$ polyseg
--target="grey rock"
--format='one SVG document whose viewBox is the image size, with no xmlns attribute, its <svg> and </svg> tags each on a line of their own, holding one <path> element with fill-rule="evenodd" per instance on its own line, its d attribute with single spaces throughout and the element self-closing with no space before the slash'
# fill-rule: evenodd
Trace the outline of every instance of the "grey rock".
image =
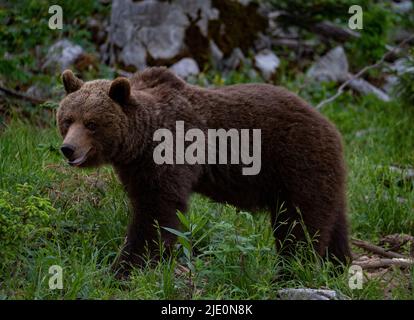
<svg viewBox="0 0 414 320">
<path fill-rule="evenodd" d="M 114 0 L 112 6 L 110 32 L 110 42 L 120 49 L 119 59 L 125 64 L 124 58 L 139 69 L 147 59 L 146 52 L 154 59 L 170 59 L 176 56 L 184 50 L 185 46 L 184 41 L 186 28 L 190 25 L 191 21 L 195 21 L 200 18 L 196 23 L 203 35 L 207 36 L 208 26 L 208 21 L 218 17 L 218 10 L 211 6 L 211 0 L 178 0 L 171 2 L 165 2 L 150 0 L 135 2 L 131 0 Z M 140 50 L 138 58 L 131 58 L 132 50 Z M 144 54 L 141 51 L 145 52 L 145 59 L 143 59 Z"/>
<path fill-rule="evenodd" d="M 319 82 L 326 82 L 328 81 L 341 82 L 345 81 L 348 77 L 348 71 L 349 67 L 347 58 L 344 50 L 342 46 L 338 46 L 331 50 L 310 67 L 307 73 L 307 76 Z"/>
<path fill-rule="evenodd" d="M 258 72 L 254 69 L 253 68 L 248 70 L 248 75 L 250 79 L 258 79 L 259 77 L 259 76 Z"/>
<path fill-rule="evenodd" d="M 190 58 L 184 58 L 179 61 L 171 66 L 170 69 L 172 71 L 178 76 L 184 79 L 187 79 L 188 77 L 198 75 L 200 72 L 197 62 L 194 59 Z"/>
<path fill-rule="evenodd" d="M 405 180 L 413 180 L 414 182 L 414 168 L 407 168 L 395 166 L 389 166 L 389 170 L 399 175 Z"/>
<path fill-rule="evenodd" d="M 342 46 L 338 46 L 330 51 L 311 66 L 307 73 L 308 77 L 319 82 L 333 81 L 336 82 L 344 82 L 350 79 L 353 76 L 347 72 L 349 68 L 347 58 Z M 360 78 L 356 78 L 349 82 L 348 86 L 354 90 L 364 95 L 369 94 L 374 94 L 379 99 L 383 101 L 390 101 L 391 99 L 387 93 L 371 84 L 365 80 Z"/>
<path fill-rule="evenodd" d="M 258 53 L 254 58 L 256 67 L 258 68 L 264 79 L 269 80 L 276 71 L 280 64 L 280 60 L 271 50 L 267 49 Z"/>
<path fill-rule="evenodd" d="M 267 49 L 271 49 L 272 41 L 270 37 L 261 33 L 259 33 L 257 38 L 254 42 L 254 44 L 255 50 L 259 51 Z"/>
<path fill-rule="evenodd" d="M 387 102 L 391 100 L 390 96 L 386 93 L 380 89 L 374 86 L 365 80 L 363 79 L 355 79 L 351 81 L 350 80 L 349 87 L 358 92 L 364 95 L 371 94 L 375 95 L 377 98 L 383 101 Z"/>
<path fill-rule="evenodd" d="M 391 7 L 393 11 L 400 14 L 404 14 L 409 13 L 412 9 L 413 11 L 413 4 L 411 0 L 403 0 L 405 1 L 393 2 L 391 3 Z"/>
<path fill-rule="evenodd" d="M 127 43 L 122 50 L 120 54 L 120 57 L 123 63 L 127 66 L 134 66 L 139 70 L 143 70 L 146 66 L 146 51 L 143 45 L 139 42 L 130 42 L 132 43 Z"/>
<path fill-rule="evenodd" d="M 387 72 L 388 70 L 392 74 L 388 74 L 385 78 L 385 82 L 382 88 L 386 93 L 392 93 L 395 87 L 398 82 L 398 76 L 399 76 L 405 73 L 414 73 L 414 67 L 408 64 L 408 59 L 406 58 L 401 58 L 391 63 L 393 64 L 388 65 L 383 71 Z"/>
<path fill-rule="evenodd" d="M 238 68 L 244 63 L 246 59 L 243 53 L 240 48 L 234 48 L 230 56 L 226 59 L 224 61 L 224 67 L 227 69 L 233 70 Z"/>
<path fill-rule="evenodd" d="M 45 62 L 42 67 L 43 70 L 57 71 L 61 72 L 66 69 L 75 62 L 77 58 L 81 56 L 85 52 L 81 46 L 74 44 L 70 41 L 65 39 L 58 41 L 51 46 L 48 51 Z"/>
<path fill-rule="evenodd" d="M 210 40 L 210 53 L 212 60 L 212 62 L 215 68 L 220 70 L 222 68 L 223 60 L 224 53 L 221 51 L 213 40 Z"/>
<path fill-rule="evenodd" d="M 385 78 L 385 83 L 383 84 L 382 89 L 385 93 L 389 94 L 392 93 L 395 87 L 398 82 L 398 77 L 394 75 L 387 75 Z"/>
<path fill-rule="evenodd" d="M 300 288 L 291 288 L 287 289 L 282 289 L 277 292 L 281 300 L 345 300 L 345 297 L 341 294 L 333 290 L 318 289 Z"/>
<path fill-rule="evenodd" d="M 408 72 L 413 73 L 414 71 L 414 67 L 410 66 L 409 67 L 409 62 L 407 58 L 401 58 L 397 60 L 390 66 L 390 69 L 398 75 L 401 75 Z"/>
<path fill-rule="evenodd" d="M 34 84 L 27 89 L 26 94 L 30 96 L 32 96 L 39 99 L 44 99 L 48 97 L 49 91 L 50 91 L 48 87 L 36 84 Z"/>
</svg>

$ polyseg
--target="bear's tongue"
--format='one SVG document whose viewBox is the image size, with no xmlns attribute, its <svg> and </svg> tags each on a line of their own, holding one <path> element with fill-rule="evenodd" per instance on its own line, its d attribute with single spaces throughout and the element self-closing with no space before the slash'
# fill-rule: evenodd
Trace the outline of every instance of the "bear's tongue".
<svg viewBox="0 0 414 320">
<path fill-rule="evenodd" d="M 83 163 L 86 159 L 86 155 L 84 155 L 80 157 L 73 161 L 69 161 L 69 164 L 73 166 L 77 166 Z"/>
<path fill-rule="evenodd" d="M 83 155 L 72 161 L 69 161 L 68 163 L 73 166 L 78 166 L 82 164 L 82 163 L 86 161 L 88 153 L 89 153 L 90 149 L 86 151 Z"/>
</svg>

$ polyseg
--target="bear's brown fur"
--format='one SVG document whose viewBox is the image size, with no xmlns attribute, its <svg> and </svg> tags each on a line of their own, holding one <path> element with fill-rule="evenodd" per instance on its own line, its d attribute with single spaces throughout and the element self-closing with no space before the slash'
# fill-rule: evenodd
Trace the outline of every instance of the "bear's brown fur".
<svg viewBox="0 0 414 320">
<path fill-rule="evenodd" d="M 129 197 L 133 208 L 125 244 L 116 265 L 126 270 L 127 265 L 140 265 L 146 249 L 156 256 L 157 229 L 153 226 L 155 221 L 161 226 L 177 229 L 179 225 L 176 210 L 185 211 L 192 191 L 201 193 L 218 202 L 225 202 L 246 210 L 270 210 L 277 248 L 285 240 L 293 221 L 302 219 L 310 236 L 317 235 L 315 249 L 323 257 L 327 251 L 344 263 L 350 256 L 347 231 L 345 189 L 345 170 L 341 138 L 338 132 L 331 123 L 296 95 L 282 88 L 266 84 L 243 84 L 207 89 L 185 83 L 165 68 L 150 68 L 128 79 L 98 80 L 84 83 L 68 70 L 61 76 L 68 95 L 62 100 L 57 115 L 59 128 L 64 140 L 62 151 L 73 165 L 82 167 L 112 164 Z M 257 176 L 241 175 L 241 165 L 233 164 L 226 165 L 194 164 L 157 165 L 153 159 L 153 151 L 158 142 L 153 141 L 153 133 L 160 128 L 167 128 L 174 132 L 177 120 L 183 120 L 186 128 L 261 129 L 261 171 Z M 175 241 L 175 236 L 161 228 L 161 236 L 166 248 L 171 248 Z M 296 240 L 304 240 L 304 229 L 296 225 L 291 232 Z M 281 203 L 285 211 L 280 213 Z"/>
</svg>

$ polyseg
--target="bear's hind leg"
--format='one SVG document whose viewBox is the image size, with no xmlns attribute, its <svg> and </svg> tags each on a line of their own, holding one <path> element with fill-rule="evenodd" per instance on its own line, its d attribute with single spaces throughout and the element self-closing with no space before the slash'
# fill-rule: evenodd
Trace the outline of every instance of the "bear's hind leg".
<svg viewBox="0 0 414 320">
<path fill-rule="evenodd" d="M 317 207 L 308 207 L 304 205 L 300 208 L 305 208 L 307 211 L 303 211 L 297 206 L 293 205 L 293 203 L 289 201 L 285 201 L 282 207 L 278 208 L 274 207 L 271 211 L 271 221 L 276 244 L 277 251 L 284 256 L 294 255 L 296 251 L 295 248 L 299 242 L 306 244 L 309 240 L 313 248 L 321 257 L 325 256 L 329 243 L 331 232 L 331 226 L 329 219 L 323 220 L 316 218 L 318 214 L 321 214 Z M 329 217 L 332 221 L 332 216 L 322 213 L 322 216 Z"/>
<path fill-rule="evenodd" d="M 300 216 L 296 214 L 292 208 L 289 204 L 284 203 L 281 205 L 277 205 L 272 207 L 271 212 L 271 225 L 273 233 L 275 239 L 275 243 L 276 249 L 278 253 L 284 256 L 289 256 L 294 254 L 294 247 L 297 242 L 305 239 L 305 235 L 302 229 L 297 225 L 299 220 Z"/>
<path fill-rule="evenodd" d="M 352 257 L 349 245 L 348 238 L 347 222 L 345 215 L 342 211 L 338 217 L 335 223 L 333 230 L 332 229 L 328 250 L 329 254 L 333 261 L 339 260 L 343 265 L 350 261 Z"/>
</svg>

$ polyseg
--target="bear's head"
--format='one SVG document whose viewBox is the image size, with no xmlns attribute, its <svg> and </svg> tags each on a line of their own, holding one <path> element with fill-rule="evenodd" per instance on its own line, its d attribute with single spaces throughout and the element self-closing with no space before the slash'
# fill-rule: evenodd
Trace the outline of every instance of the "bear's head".
<svg viewBox="0 0 414 320">
<path fill-rule="evenodd" d="M 124 109 L 130 97 L 131 88 L 129 80 L 125 78 L 118 78 L 113 81 L 107 80 L 97 80 L 84 83 L 69 70 L 65 70 L 62 75 L 62 79 L 67 95 L 61 102 L 57 114 L 57 121 L 60 132 L 64 140 L 60 150 L 67 159 L 70 165 L 81 167 L 91 167 L 111 163 L 116 155 L 121 151 L 128 131 L 127 125 L 128 120 Z"/>
</svg>

